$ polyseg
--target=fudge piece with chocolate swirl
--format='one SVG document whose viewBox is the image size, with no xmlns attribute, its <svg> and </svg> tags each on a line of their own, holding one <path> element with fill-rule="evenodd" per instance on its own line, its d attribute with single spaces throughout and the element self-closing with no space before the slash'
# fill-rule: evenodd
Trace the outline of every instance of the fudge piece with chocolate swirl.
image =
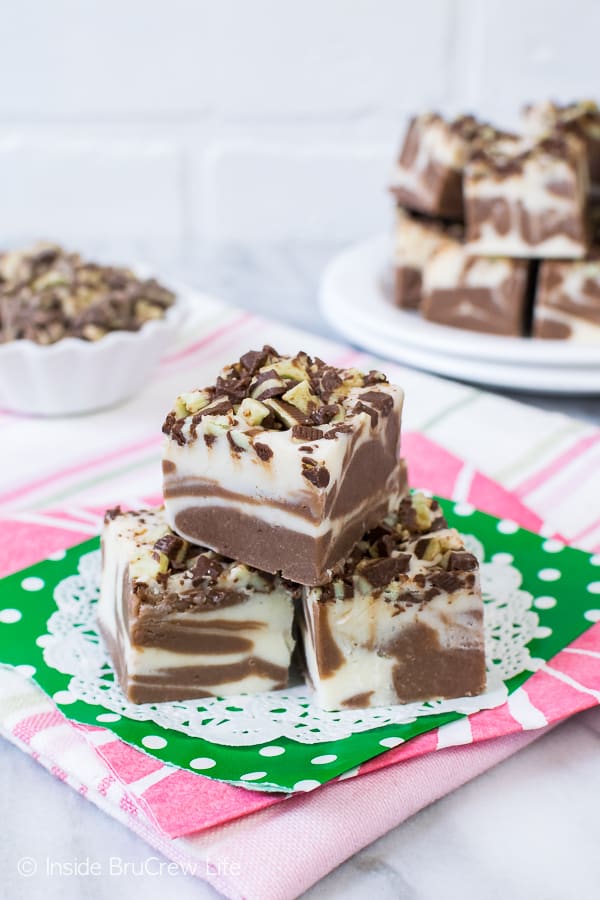
<svg viewBox="0 0 600 900">
<path fill-rule="evenodd" d="M 275 576 L 263 573 L 186 542 L 169 528 L 163 508 L 124 512 L 117 508 L 106 513 L 102 537 L 103 566 L 98 615 L 99 626 L 124 693 L 134 703 L 154 702 L 260 692 L 286 687 L 293 645 L 292 628 L 296 587 Z"/>
<path fill-rule="evenodd" d="M 498 133 L 492 126 L 479 122 L 473 115 L 461 115 L 449 121 L 435 112 L 428 112 L 411 118 L 393 174 L 390 190 L 400 205 L 412 210 L 445 219 L 460 221 L 463 217 L 463 174 L 465 165 L 474 147 L 493 138 Z"/>
<path fill-rule="evenodd" d="M 329 585 L 304 589 L 301 627 L 308 674 L 319 704 L 326 709 L 378 706 L 476 695 L 484 692 L 486 684 L 482 599 L 478 561 L 466 548 L 458 532 L 448 527 L 438 503 L 418 493 L 404 499 L 380 525 L 364 536 Z"/>
<path fill-rule="evenodd" d="M 167 437 L 163 455 L 164 491 L 167 518 L 174 530 L 184 538 L 271 573 L 281 572 L 285 577 L 303 584 L 326 583 L 334 566 L 347 555 L 366 530 L 377 524 L 406 492 L 406 474 L 399 462 L 400 429 L 403 392 L 378 372 L 362 373 L 355 369 L 339 369 L 301 352 L 292 357 L 281 355 L 270 346 L 244 354 L 239 361 L 223 369 L 212 386 L 179 395 L 162 428 Z"/>
<path fill-rule="evenodd" d="M 588 171 L 585 147 L 582 141 L 568 133 L 558 132 L 533 143 L 525 139 L 505 137 L 482 147 L 473 153 L 466 167 L 464 184 L 467 230 L 467 251 L 474 255 L 534 258 L 579 258 L 585 255 L 589 239 L 587 216 Z"/>
</svg>

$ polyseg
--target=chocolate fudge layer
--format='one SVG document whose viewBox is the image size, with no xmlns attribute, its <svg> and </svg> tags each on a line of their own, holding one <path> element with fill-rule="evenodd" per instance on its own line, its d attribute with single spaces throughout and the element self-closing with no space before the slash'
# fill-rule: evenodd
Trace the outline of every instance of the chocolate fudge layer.
<svg viewBox="0 0 600 900">
<path fill-rule="evenodd" d="M 469 255 L 464 245 L 452 240 L 446 240 L 441 243 L 425 265 L 424 273 L 422 313 L 427 320 L 441 324 L 481 332 L 520 337 L 525 331 L 529 301 L 530 261 L 519 259 L 474 257 Z"/>
<path fill-rule="evenodd" d="M 465 169 L 464 189 L 469 250 L 472 254 L 496 256 L 580 258 L 586 253 L 588 238 L 586 215 L 588 182 L 585 150 L 581 141 L 569 135 L 557 134 L 532 145 L 522 140 L 505 138 L 479 148 L 472 156 Z"/>
<path fill-rule="evenodd" d="M 104 266 L 84 261 L 77 253 L 68 253 L 56 245 L 40 243 L 27 250 L 7 252 L 0 256 L 0 342 L 27 339 L 39 344 L 52 344 L 68 336 L 94 342 L 113 330 L 137 331 L 148 321 L 163 317 L 175 300 L 175 295 L 153 279 L 140 280 L 129 269 Z"/>
<path fill-rule="evenodd" d="M 255 693 L 285 687 L 294 643 L 292 632 L 294 586 L 285 584 L 279 577 L 265 574 L 184 541 L 169 528 L 162 508 L 123 513 L 118 509 L 107 512 L 102 535 L 103 568 L 98 614 L 99 626 L 123 690 L 130 701 L 138 703 Z"/>
<path fill-rule="evenodd" d="M 600 184 L 600 110 L 594 101 L 582 100 L 563 105 L 550 101 L 546 101 L 526 106 L 523 111 L 523 121 L 526 132 L 538 139 L 550 133 L 563 133 L 570 134 L 582 140 L 586 149 L 589 177 L 592 184 L 596 185 Z"/>
<path fill-rule="evenodd" d="M 182 537 L 270 573 L 282 572 L 285 577 L 304 584 L 325 583 L 333 567 L 350 552 L 355 542 L 394 507 L 406 491 L 406 472 L 398 460 L 403 392 L 378 372 L 362 373 L 354 369 L 340 370 L 302 353 L 286 358 L 269 347 L 247 353 L 236 363 L 225 368 L 212 386 L 180 395 L 162 427 L 167 436 L 163 458 L 165 506 L 169 523 Z"/>
<path fill-rule="evenodd" d="M 535 337 L 550 339 L 561 339 L 579 342 L 600 344 L 600 250 L 584 261 L 561 261 L 549 260 L 541 262 L 534 306 L 533 333 Z"/>
<path fill-rule="evenodd" d="M 418 493 L 403 500 L 395 511 L 361 540 L 330 585 L 304 589 L 302 631 L 308 673 L 320 705 L 325 709 L 378 706 L 481 694 L 486 686 L 482 597 L 477 559 L 466 550 L 459 534 L 448 526 L 437 503 Z"/>
<path fill-rule="evenodd" d="M 426 216 L 398 207 L 394 246 L 395 288 L 394 294 L 395 304 L 402 308 L 415 309 L 420 307 L 422 294 L 422 277 L 425 264 L 447 235 L 461 241 L 464 233 L 463 226 L 457 223 L 449 224 L 431 219 Z"/>
<path fill-rule="evenodd" d="M 494 132 L 489 126 L 478 122 L 473 116 L 467 115 L 448 121 L 436 113 L 427 113 L 415 117 L 410 121 L 402 149 L 392 177 L 391 191 L 402 206 L 431 215 L 458 221 L 463 218 L 463 169 L 475 143 L 489 139 Z"/>
</svg>

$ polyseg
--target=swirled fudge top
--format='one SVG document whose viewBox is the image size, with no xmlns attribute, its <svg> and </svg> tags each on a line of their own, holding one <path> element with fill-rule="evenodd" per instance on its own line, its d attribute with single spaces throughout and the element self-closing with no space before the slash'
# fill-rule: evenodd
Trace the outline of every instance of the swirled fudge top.
<svg viewBox="0 0 600 900">
<path fill-rule="evenodd" d="M 467 158 L 476 150 L 491 143 L 501 140 L 513 138 L 513 134 L 497 128 L 489 123 L 478 120 L 472 115 L 462 115 L 448 122 L 448 128 L 451 134 L 455 135 L 465 142 Z"/>
<path fill-rule="evenodd" d="M 425 112 L 411 119 L 399 161 L 403 165 L 410 165 L 416 155 L 416 148 L 413 144 L 415 131 L 429 133 L 428 144 L 429 152 L 443 159 L 447 164 L 457 169 L 462 169 L 473 149 L 502 137 L 505 134 L 488 123 L 479 120 L 471 114 L 462 114 L 449 121 L 436 112 Z"/>
<path fill-rule="evenodd" d="M 563 130 L 583 138 L 589 137 L 600 138 L 600 110 L 595 101 L 583 99 L 562 105 L 552 101 L 545 101 L 524 106 L 523 112 L 525 123 L 532 132 L 540 134 L 558 130 Z"/>
<path fill-rule="evenodd" d="M 416 117 L 413 121 L 417 121 L 422 126 L 429 126 L 434 125 L 443 127 L 449 134 L 457 137 L 465 141 L 471 141 L 479 134 L 482 128 L 488 127 L 477 120 L 475 116 L 468 114 L 459 115 L 453 119 L 449 120 L 444 119 L 439 113 L 431 111 L 432 112 L 426 112 Z"/>
<path fill-rule="evenodd" d="M 192 444 L 201 434 L 209 447 L 219 434 L 227 433 L 232 449 L 238 452 L 248 449 L 252 442 L 258 452 L 261 445 L 253 440 L 266 431 L 289 431 L 292 438 L 304 444 L 335 437 L 339 434 L 353 431 L 352 418 L 361 413 L 368 413 L 374 428 L 380 417 L 388 417 L 402 391 L 390 384 L 381 372 L 371 371 L 366 374 L 352 368 L 340 370 L 302 352 L 293 357 L 281 355 L 267 344 L 262 350 L 246 352 L 238 361 L 222 370 L 214 385 L 179 395 L 163 426 L 163 432 L 180 445 Z M 270 448 L 265 447 L 265 453 L 271 453 Z"/>
<path fill-rule="evenodd" d="M 163 317 L 175 300 L 175 295 L 153 279 L 141 280 L 130 269 L 104 266 L 83 260 L 79 254 L 66 251 L 54 244 L 40 243 L 28 249 L 8 252 L 0 255 L 0 342 L 26 338 L 40 344 L 52 344 L 67 336 L 94 342 L 110 332 L 118 330 L 137 331 L 147 321 Z"/>
<path fill-rule="evenodd" d="M 350 599 L 359 594 L 380 598 L 400 609 L 409 604 L 426 603 L 443 593 L 452 593 L 460 588 L 472 589 L 475 585 L 478 562 L 475 556 L 466 550 L 463 540 L 457 531 L 449 528 L 438 502 L 417 492 L 402 500 L 397 510 L 374 529 L 368 532 L 355 547 L 330 584 L 310 590 L 319 591 L 319 599 L 325 602 Z"/>
<path fill-rule="evenodd" d="M 471 184 L 481 179 L 492 179 L 499 181 L 522 175 L 531 164 L 539 165 L 541 172 L 546 173 L 550 184 L 556 177 L 557 170 L 567 169 L 576 172 L 585 162 L 585 151 L 581 142 L 570 134 L 562 133 L 554 133 L 535 141 L 509 134 L 503 135 L 496 140 L 485 141 L 476 146 L 470 156 L 467 171 Z"/>
<path fill-rule="evenodd" d="M 189 610 L 204 611 L 242 603 L 252 592 L 269 593 L 282 588 L 293 595 L 298 588 L 278 576 L 262 572 L 201 547 L 187 542 L 172 531 L 168 524 L 162 507 L 158 508 L 124 512 L 118 506 L 105 513 L 105 538 L 109 526 L 129 566 L 129 575 L 137 609 L 149 605 L 168 612 Z"/>
</svg>

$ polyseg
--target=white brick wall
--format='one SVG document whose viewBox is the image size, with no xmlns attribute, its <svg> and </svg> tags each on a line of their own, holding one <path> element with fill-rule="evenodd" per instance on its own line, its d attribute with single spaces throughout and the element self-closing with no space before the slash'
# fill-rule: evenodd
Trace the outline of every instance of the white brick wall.
<svg viewBox="0 0 600 900">
<path fill-rule="evenodd" d="M 594 0 L 329 0 L 55 0 L 8 0 L 3 4 L 0 61 L 0 244 L 39 234 L 73 243 L 110 237 L 178 243 L 205 238 L 275 240 L 284 238 L 350 240 L 386 226 L 390 212 L 384 184 L 407 116 L 411 110 L 432 107 L 452 112 L 469 108 L 510 125 L 524 99 L 600 94 L 600 55 L 597 51 L 600 4 Z"/>
<path fill-rule="evenodd" d="M 367 234 L 382 228 L 389 217 L 390 202 L 383 185 L 389 162 L 389 147 L 355 142 L 352 146 L 328 145 L 321 142 L 301 147 L 271 143 L 244 143 L 239 141 L 212 147 L 200 163 L 199 179 L 206 212 L 198 227 L 199 232 L 233 240 L 288 238 L 301 234 L 325 238 L 332 235 L 342 239 L 351 239 L 358 233 Z"/>
<path fill-rule="evenodd" d="M 182 155 L 176 143 L 164 141 L 130 141 L 80 138 L 64 139 L 14 136 L 0 141 L 0 220 L 3 232 L 15 239 L 25 239 L 33 233 L 50 238 L 56 234 L 71 242 L 104 236 L 108 228 L 113 239 L 145 235 L 150 239 L 182 238 L 182 221 L 179 198 L 181 190 Z"/>
</svg>

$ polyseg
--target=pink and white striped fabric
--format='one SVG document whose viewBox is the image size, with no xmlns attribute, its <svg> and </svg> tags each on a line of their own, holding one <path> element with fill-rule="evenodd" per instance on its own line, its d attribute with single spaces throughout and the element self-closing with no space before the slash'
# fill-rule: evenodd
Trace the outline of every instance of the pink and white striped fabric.
<svg viewBox="0 0 600 900">
<path fill-rule="evenodd" d="M 237 788 L 167 766 L 114 738 L 106 729 L 71 725 L 38 688 L 12 672 L 0 671 L 0 729 L 46 767 L 191 871 L 231 897 L 293 897 L 344 859 L 413 812 L 507 756 L 566 715 L 597 704 L 600 697 L 600 628 L 598 624 L 542 669 L 500 709 L 485 711 L 393 748 L 344 779 L 306 795 L 287 799 Z M 362 354 L 208 302 L 199 310 L 183 342 L 162 362 L 161 377 L 138 398 L 121 408 L 83 419 L 36 421 L 0 415 L 6 463 L 0 476 L 0 575 L 20 568 L 97 533 L 103 509 L 118 502 L 132 507 L 159 501 L 160 419 L 179 390 L 210 382 L 215 369 L 243 353 L 256 337 L 292 352 L 301 347 L 341 365 L 383 366 Z M 572 540 L 591 550 L 600 550 L 600 484 L 595 476 L 600 448 L 600 432 L 585 425 L 408 370 L 382 366 L 407 389 L 405 448 L 412 484 L 464 501 L 530 529 Z M 310 823 L 318 816 L 322 831 L 319 847 L 313 845 Z M 224 857 L 241 862 L 224 870 L 217 862 Z M 39 453 L 23 452 L 23 448 L 41 448 Z"/>
<path fill-rule="evenodd" d="M 106 729 L 80 726 L 80 731 L 136 806 L 164 833 L 174 838 L 205 830 L 278 803 L 284 797 L 250 791 L 228 785 L 167 765 L 125 744 Z M 477 742 L 535 727 L 545 727 L 576 711 L 595 705 L 591 694 L 562 680 L 558 674 L 572 661 L 562 653 L 552 665 L 539 672 L 502 708 L 487 711 L 416 738 L 360 766 L 352 775 L 359 776 L 450 746 Z M 432 490 L 465 501 L 534 530 L 541 524 L 539 518 L 508 492 L 423 436 L 409 433 L 404 441 L 415 483 Z M 55 549 L 54 530 L 65 543 L 64 523 L 76 525 L 77 519 L 73 511 L 56 510 L 47 516 L 46 525 L 30 524 L 32 540 L 25 541 L 24 550 L 28 556 L 43 549 L 46 540 L 50 552 Z M 20 739 L 63 721 L 62 714 L 54 710 L 40 717 L 37 713 L 19 722 L 15 734 Z M 600 624 L 589 631 L 572 648 L 585 653 L 600 651 Z M 103 511 L 89 508 L 79 512 L 82 519 L 87 515 L 93 527 Z M 14 565 L 0 550 L 0 571 Z M 9 519 L 0 523 L 3 532 L 9 533 L 15 523 Z M 69 532 L 69 545 L 78 541 L 77 532 Z M 532 690 L 537 698 L 534 705 L 530 699 Z"/>
</svg>

